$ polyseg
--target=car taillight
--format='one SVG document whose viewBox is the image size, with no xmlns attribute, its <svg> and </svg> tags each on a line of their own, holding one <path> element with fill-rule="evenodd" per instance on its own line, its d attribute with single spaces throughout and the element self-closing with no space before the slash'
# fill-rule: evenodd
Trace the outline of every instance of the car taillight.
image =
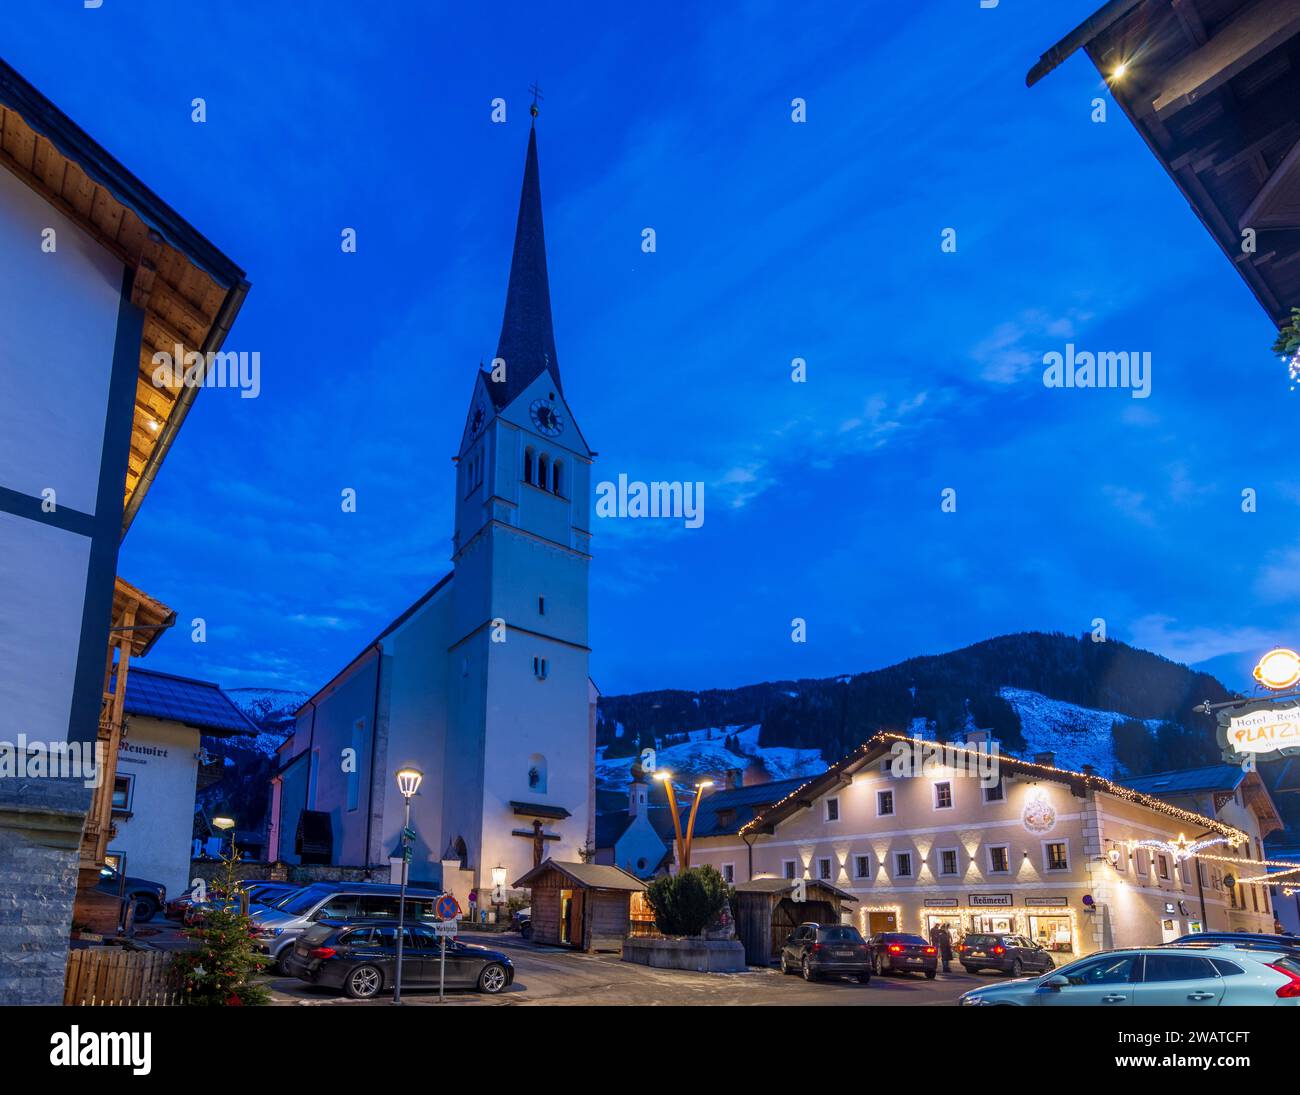
<svg viewBox="0 0 1300 1095">
<path fill-rule="evenodd" d="M 1281 986 L 1277 989 L 1275 995 L 1280 998 L 1288 999 L 1293 998 L 1300 998 L 1300 976 L 1278 964 L 1268 963 L 1268 967 L 1282 974 L 1288 978 L 1288 983 Z"/>
<path fill-rule="evenodd" d="M 932 955 L 937 952 L 935 947 L 931 946 L 927 946 L 923 952 L 928 955 Z"/>
<path fill-rule="evenodd" d="M 332 957 L 336 954 L 336 950 L 331 947 L 323 946 L 314 948 L 309 953 L 309 957 L 316 959 L 326 959 Z"/>
<path fill-rule="evenodd" d="M 1001 945 L 997 945 L 992 948 L 992 953 L 996 955 L 1001 955 L 1005 953 L 1005 947 Z"/>
<path fill-rule="evenodd" d="M 901 954 L 903 951 L 903 947 L 898 944 L 892 944 L 888 946 L 888 952 L 892 954 Z"/>
</svg>

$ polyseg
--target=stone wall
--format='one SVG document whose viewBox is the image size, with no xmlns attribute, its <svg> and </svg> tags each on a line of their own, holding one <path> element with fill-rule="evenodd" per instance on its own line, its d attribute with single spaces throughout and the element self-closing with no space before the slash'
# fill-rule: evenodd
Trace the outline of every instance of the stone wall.
<svg viewBox="0 0 1300 1095">
<path fill-rule="evenodd" d="M 306 885 L 316 882 L 373 882 L 386 883 L 390 881 L 390 869 L 388 864 L 368 868 L 332 865 L 308 865 L 248 860 L 238 862 L 233 873 L 238 880 L 268 880 L 285 881 Z M 226 878 L 226 865 L 219 860 L 195 859 L 190 863 L 190 886 L 195 878 L 202 878 L 208 886 Z"/>
<path fill-rule="evenodd" d="M 79 843 L 91 792 L 76 781 L 0 779 L 0 1005 L 58 1005 L 62 1003 L 79 859 Z"/>
</svg>

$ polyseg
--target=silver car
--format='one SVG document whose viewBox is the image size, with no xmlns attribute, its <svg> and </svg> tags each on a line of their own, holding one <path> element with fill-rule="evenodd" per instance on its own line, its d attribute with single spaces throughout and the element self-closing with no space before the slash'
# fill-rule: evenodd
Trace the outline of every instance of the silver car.
<svg viewBox="0 0 1300 1095">
<path fill-rule="evenodd" d="M 397 885 L 369 883 L 317 883 L 303 888 L 274 908 L 259 907 L 249 912 L 255 926 L 257 949 L 269 957 L 280 973 L 287 973 L 282 960 L 291 953 L 294 942 L 311 926 L 325 920 L 344 922 L 357 919 L 397 919 L 400 889 Z M 435 903 L 441 892 L 408 887 L 406 901 L 406 919 L 408 923 L 435 918 Z"/>
<path fill-rule="evenodd" d="M 1223 945 L 1214 945 L 1165 946 L 1101 952 L 1040 976 L 989 985 L 962 994 L 957 1003 L 964 1006 L 1094 1006 L 1117 1008 L 1132 1006 L 1190 1006 L 1194 1007 L 1300 1005 L 1300 961 L 1294 955 Z"/>
</svg>

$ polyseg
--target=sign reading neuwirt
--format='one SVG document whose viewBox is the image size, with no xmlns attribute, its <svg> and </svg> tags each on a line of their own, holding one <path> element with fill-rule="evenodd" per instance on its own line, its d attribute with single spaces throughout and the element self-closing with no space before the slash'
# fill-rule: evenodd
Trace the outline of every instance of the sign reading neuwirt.
<svg viewBox="0 0 1300 1095">
<path fill-rule="evenodd" d="M 1249 756 L 1257 760 L 1271 759 L 1287 755 L 1300 754 L 1300 702 L 1291 699 L 1281 701 L 1261 700 L 1222 710 L 1218 714 L 1219 738 L 1226 760 L 1238 762 Z"/>
</svg>

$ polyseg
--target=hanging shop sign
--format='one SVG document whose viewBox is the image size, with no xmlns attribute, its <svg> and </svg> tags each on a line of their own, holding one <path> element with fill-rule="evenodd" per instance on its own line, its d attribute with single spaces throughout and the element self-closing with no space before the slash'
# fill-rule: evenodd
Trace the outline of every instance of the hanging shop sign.
<svg viewBox="0 0 1300 1095">
<path fill-rule="evenodd" d="M 1248 759 L 1259 761 L 1300 754 L 1300 701 L 1289 699 L 1255 701 L 1221 710 L 1217 713 L 1219 742 L 1223 749 L 1225 760 L 1236 764 Z"/>
<path fill-rule="evenodd" d="M 1010 893 L 998 893 L 996 894 L 969 894 L 968 899 L 968 907 L 1011 907 L 1014 899 Z"/>
<path fill-rule="evenodd" d="M 1064 897 L 1043 897 L 1039 898 L 1030 898 L 1025 901 L 1026 907 L 1064 907 L 1068 905 L 1068 899 Z"/>
<path fill-rule="evenodd" d="M 1253 672 L 1254 678 L 1267 688 L 1277 690 L 1289 689 L 1300 682 L 1300 654 L 1288 648 L 1275 648 L 1263 656 L 1254 668 Z"/>
<path fill-rule="evenodd" d="M 923 905 L 928 908 L 953 908 L 958 907 L 959 903 L 957 899 L 953 898 L 926 898 Z"/>
</svg>

